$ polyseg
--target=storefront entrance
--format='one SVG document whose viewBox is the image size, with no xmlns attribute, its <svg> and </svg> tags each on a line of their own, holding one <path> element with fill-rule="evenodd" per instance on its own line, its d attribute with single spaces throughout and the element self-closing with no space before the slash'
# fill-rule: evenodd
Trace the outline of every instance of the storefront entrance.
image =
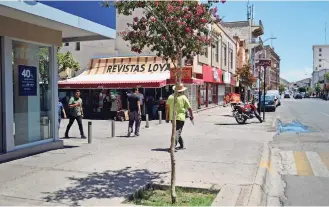
<svg viewBox="0 0 329 207">
<path fill-rule="evenodd" d="M 2 37 L 0 37 L 0 155 L 3 152 L 4 146 L 3 125 L 3 115 L 2 111 L 3 105 L 2 90 L 4 87 L 2 83 L 3 83 L 2 78 L 3 69 L 2 58 L 1 60 L 2 54 Z"/>
</svg>

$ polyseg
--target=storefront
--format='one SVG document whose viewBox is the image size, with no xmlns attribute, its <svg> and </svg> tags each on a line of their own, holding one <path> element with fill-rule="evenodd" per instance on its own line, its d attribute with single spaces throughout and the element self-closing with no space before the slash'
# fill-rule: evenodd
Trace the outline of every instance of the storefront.
<svg viewBox="0 0 329 207">
<path fill-rule="evenodd" d="M 200 95 L 201 99 L 200 103 L 201 107 L 207 107 L 210 105 L 221 105 L 223 102 L 224 94 L 223 92 L 225 87 L 223 83 L 223 74 L 222 70 L 217 68 L 211 67 L 207 65 L 203 65 L 202 68 L 202 74 L 198 75 L 198 76 L 204 80 L 205 84 L 201 87 L 200 88 Z"/>
<path fill-rule="evenodd" d="M 225 95 L 232 92 L 231 83 L 231 73 L 230 73 L 226 71 L 223 73 L 223 82 L 225 85 Z"/>
<path fill-rule="evenodd" d="M 182 68 L 182 82 L 187 88 L 185 94 L 189 100 L 193 111 L 195 111 L 199 109 L 199 95 L 198 91 L 200 87 L 200 86 L 204 84 L 204 81 L 201 79 L 195 78 L 193 74 L 193 68 L 191 67 L 186 67 Z M 173 69 L 172 67 L 170 75 L 170 79 L 167 80 L 167 84 L 171 86 L 175 85 L 176 81 L 175 74 Z"/>
<path fill-rule="evenodd" d="M 122 109 L 127 109 L 127 95 L 132 88 L 139 88 L 141 94 L 143 94 L 142 99 L 142 111 L 144 116 L 147 111 L 144 102 L 147 96 L 153 97 L 155 105 L 161 108 L 163 100 L 166 100 L 171 93 L 171 87 L 167 86 L 167 80 L 170 79 L 170 65 L 161 58 L 154 56 L 134 56 L 132 57 L 121 57 L 101 58 L 93 59 L 91 60 L 89 69 L 78 76 L 70 79 L 58 82 L 58 83 L 62 96 L 68 98 L 71 96 L 74 89 L 79 89 L 82 93 L 82 97 L 86 103 L 85 105 L 86 117 L 93 118 L 101 118 L 103 109 L 102 101 L 107 94 L 111 94 L 111 97 L 113 97 L 110 111 L 114 113 Z M 103 117 L 106 119 L 114 117 Z M 158 113 L 154 113 L 155 117 Z"/>
<path fill-rule="evenodd" d="M 0 103 L 0 110 L 1 114 L 0 125 L 1 129 L 0 138 L 0 162 L 22 156 L 39 152 L 63 147 L 63 142 L 58 138 L 57 88 L 58 69 L 57 60 L 57 47 L 62 45 L 62 38 L 67 38 L 76 37 L 75 35 L 97 36 L 99 34 L 92 32 L 88 32 L 87 26 L 84 28 L 76 27 L 76 25 L 83 27 L 86 20 L 78 18 L 74 16 L 42 4 L 37 2 L 29 4 L 25 2 L 0 2 L 0 9 L 1 13 L 0 20 L 0 50 L 0 76 L 1 80 Z M 64 20 L 60 23 L 53 18 L 62 16 L 65 14 L 70 21 L 66 22 Z M 44 14 L 51 13 L 54 15 L 48 18 L 39 14 L 41 9 Z M 89 27 L 98 25 L 88 21 Z M 113 36 L 108 36 L 105 38 L 110 38 Z"/>
</svg>

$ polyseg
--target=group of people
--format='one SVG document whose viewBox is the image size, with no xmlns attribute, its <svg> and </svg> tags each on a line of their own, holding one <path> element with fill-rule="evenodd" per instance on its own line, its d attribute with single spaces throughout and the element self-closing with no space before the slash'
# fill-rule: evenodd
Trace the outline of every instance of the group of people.
<svg viewBox="0 0 329 207">
<path fill-rule="evenodd" d="M 176 105 L 177 110 L 176 125 L 176 146 L 179 142 L 179 148 L 184 149 L 184 142 L 182 136 L 182 132 L 185 122 L 187 115 L 185 114 L 189 113 L 189 117 L 192 121 L 194 118 L 192 109 L 190 103 L 188 99 L 183 93 L 188 89 L 181 83 L 177 88 L 173 87 L 173 91 L 177 90 L 178 94 Z M 139 94 L 138 88 L 134 88 L 128 96 L 128 102 L 127 107 L 129 116 L 128 131 L 128 138 L 133 132 L 137 136 L 139 136 L 142 111 L 142 107 L 141 107 L 143 100 L 141 100 L 141 96 Z M 82 100 L 80 97 L 80 91 L 76 89 L 74 96 L 69 100 L 68 107 L 70 111 L 69 118 L 69 122 L 66 128 L 65 134 L 64 138 L 69 138 L 69 131 L 75 120 L 77 120 L 80 132 L 81 138 L 86 138 L 83 128 L 82 121 L 83 117 L 83 113 Z M 169 96 L 169 97 L 166 103 L 166 119 L 167 123 L 173 120 L 174 106 L 174 94 Z M 62 104 L 58 99 L 58 113 L 59 117 L 58 122 L 59 127 L 62 117 L 62 112 L 65 119 L 67 116 Z"/>
</svg>

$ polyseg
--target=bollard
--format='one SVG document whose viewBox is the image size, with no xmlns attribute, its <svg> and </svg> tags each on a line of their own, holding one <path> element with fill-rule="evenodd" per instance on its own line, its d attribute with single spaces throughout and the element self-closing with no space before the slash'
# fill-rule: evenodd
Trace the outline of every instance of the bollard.
<svg viewBox="0 0 329 207">
<path fill-rule="evenodd" d="M 144 127 L 149 128 L 149 116 L 150 115 L 146 114 L 146 126 Z"/>
<path fill-rule="evenodd" d="M 162 111 L 158 111 L 159 119 L 159 124 L 162 124 Z"/>
<path fill-rule="evenodd" d="M 111 127 L 111 134 L 112 132 L 111 136 L 112 138 L 115 137 L 115 120 L 112 120 Z"/>
<path fill-rule="evenodd" d="M 92 123 L 90 120 L 88 123 L 88 142 L 89 144 L 92 143 Z"/>
</svg>

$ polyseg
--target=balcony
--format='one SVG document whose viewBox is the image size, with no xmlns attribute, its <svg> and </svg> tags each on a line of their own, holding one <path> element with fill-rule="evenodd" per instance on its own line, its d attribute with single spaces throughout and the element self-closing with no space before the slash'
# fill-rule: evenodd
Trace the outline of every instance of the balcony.
<svg viewBox="0 0 329 207">
<path fill-rule="evenodd" d="M 260 21 L 259 19 L 259 25 L 253 24 L 252 27 L 252 31 L 253 29 L 252 34 L 255 39 L 256 38 L 264 34 L 264 29 L 262 23 L 261 19 Z"/>
</svg>

